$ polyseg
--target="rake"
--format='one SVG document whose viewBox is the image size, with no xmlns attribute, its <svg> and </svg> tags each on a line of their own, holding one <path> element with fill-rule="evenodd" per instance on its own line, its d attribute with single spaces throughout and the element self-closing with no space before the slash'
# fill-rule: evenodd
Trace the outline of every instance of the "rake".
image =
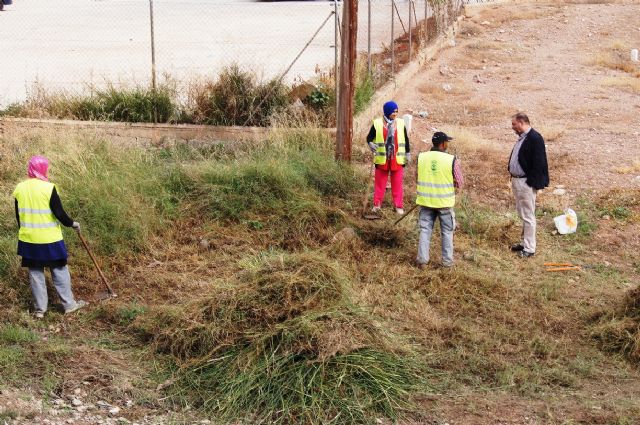
<svg viewBox="0 0 640 425">
<path fill-rule="evenodd" d="M 80 232 L 80 230 L 77 230 L 77 234 L 95 266 L 97 270 L 102 281 L 106 288 L 106 292 L 101 292 L 97 295 L 97 299 L 101 301 L 117 297 L 117 294 L 113 290 L 109 282 L 103 273 L 99 266 L 97 261 L 89 247 L 86 241 Z"/>
</svg>

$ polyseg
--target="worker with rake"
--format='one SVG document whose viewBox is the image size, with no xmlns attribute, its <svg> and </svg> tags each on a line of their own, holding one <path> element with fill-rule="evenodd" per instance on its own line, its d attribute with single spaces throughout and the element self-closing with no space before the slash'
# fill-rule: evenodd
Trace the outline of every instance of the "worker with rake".
<svg viewBox="0 0 640 425">
<path fill-rule="evenodd" d="M 453 155 L 447 153 L 449 141 L 454 140 L 443 132 L 435 132 L 432 138 L 432 147 L 430 151 L 420 153 L 418 157 L 417 174 L 417 191 L 416 204 L 421 206 L 418 223 L 420 229 L 417 262 L 419 268 L 425 267 L 429 262 L 430 241 L 436 219 L 439 218 L 440 222 L 442 246 L 442 266 L 447 267 L 453 266 L 454 259 L 453 254 L 454 250 L 453 241 L 455 226 L 455 215 L 454 211 L 456 188 L 462 188 L 464 182 L 459 160 Z"/>
<path fill-rule="evenodd" d="M 86 301 L 76 301 L 72 292 L 70 275 L 67 265 L 67 251 L 63 239 L 61 224 L 79 231 L 81 225 L 71 219 L 64 210 L 55 185 L 48 180 L 49 161 L 43 156 L 33 156 L 28 163 L 28 179 L 18 184 L 13 193 L 15 200 L 15 211 L 19 229 L 18 236 L 18 253 L 22 258 L 22 266 L 29 269 L 29 278 L 35 306 L 34 317 L 43 318 L 48 306 L 48 297 L 45 279 L 44 268 L 50 268 L 53 282 L 66 314 L 71 313 L 87 305 Z"/>
<path fill-rule="evenodd" d="M 375 171 L 374 186 L 373 213 L 380 212 L 386 190 L 386 186 L 389 176 L 391 176 L 391 189 L 395 211 L 400 215 L 404 214 L 403 203 L 403 178 L 405 165 L 410 163 L 411 157 L 409 140 L 404 120 L 398 117 L 398 106 L 393 100 L 383 104 L 383 116 L 373 120 L 373 124 L 367 137 L 367 142 L 374 156 Z"/>
</svg>

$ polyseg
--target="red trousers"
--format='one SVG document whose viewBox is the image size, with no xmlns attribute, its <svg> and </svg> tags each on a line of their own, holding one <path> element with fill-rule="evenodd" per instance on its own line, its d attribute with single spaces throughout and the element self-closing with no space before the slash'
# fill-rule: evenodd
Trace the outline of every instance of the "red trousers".
<svg viewBox="0 0 640 425">
<path fill-rule="evenodd" d="M 374 191 L 374 198 L 373 205 L 379 207 L 381 206 L 383 201 L 386 190 L 386 186 L 389 174 L 391 174 L 391 187 L 394 206 L 397 208 L 403 208 L 403 181 L 404 169 L 402 167 L 395 171 L 385 170 L 376 166 L 375 170 Z"/>
</svg>

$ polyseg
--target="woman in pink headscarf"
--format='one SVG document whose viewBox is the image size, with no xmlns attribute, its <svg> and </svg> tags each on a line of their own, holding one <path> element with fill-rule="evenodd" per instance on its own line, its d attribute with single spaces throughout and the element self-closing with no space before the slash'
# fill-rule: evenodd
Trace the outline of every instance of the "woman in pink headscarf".
<svg viewBox="0 0 640 425">
<path fill-rule="evenodd" d="M 53 282 L 63 306 L 65 313 L 71 313 L 85 306 L 86 301 L 76 301 L 72 293 L 70 276 L 67 264 L 67 251 L 62 237 L 61 224 L 79 231 L 81 225 L 71 219 L 64 210 L 55 185 L 49 182 L 48 175 L 49 161 L 43 156 L 34 156 L 29 160 L 27 172 L 29 178 L 18 184 L 13 193 L 15 200 L 15 211 L 19 229 L 18 238 L 18 253 L 22 258 L 22 266 L 29 268 L 29 276 L 35 307 L 34 316 L 42 319 L 47 310 L 48 298 L 45 280 L 44 267 L 50 268 Z"/>
</svg>

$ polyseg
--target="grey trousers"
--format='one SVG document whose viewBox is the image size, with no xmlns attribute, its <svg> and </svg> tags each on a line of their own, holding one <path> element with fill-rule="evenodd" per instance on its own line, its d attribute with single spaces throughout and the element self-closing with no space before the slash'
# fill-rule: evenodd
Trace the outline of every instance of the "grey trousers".
<svg viewBox="0 0 640 425">
<path fill-rule="evenodd" d="M 444 266 L 452 266 L 454 260 L 453 256 L 454 248 L 453 241 L 455 226 L 455 214 L 453 208 L 435 209 L 425 207 L 421 207 L 419 215 L 419 219 L 418 223 L 420 231 L 419 236 L 419 242 L 417 260 L 417 264 L 426 264 L 429 262 L 430 240 L 436 220 L 439 216 L 440 222 L 442 245 L 442 262 Z"/>
<path fill-rule="evenodd" d="M 512 188 L 515 200 L 517 212 L 522 221 L 523 225 L 521 237 L 521 243 L 525 251 L 531 253 L 536 253 L 536 218 L 535 214 L 536 198 L 537 191 L 526 184 L 526 178 L 512 178 Z"/>
<path fill-rule="evenodd" d="M 76 303 L 71 288 L 71 280 L 69 271 L 67 266 L 64 267 L 50 268 L 53 282 L 62 304 L 65 311 L 75 306 Z M 44 268 L 29 268 L 29 279 L 34 300 L 35 312 L 39 312 L 43 313 L 47 311 L 48 301 L 48 297 L 45 277 Z"/>
</svg>

